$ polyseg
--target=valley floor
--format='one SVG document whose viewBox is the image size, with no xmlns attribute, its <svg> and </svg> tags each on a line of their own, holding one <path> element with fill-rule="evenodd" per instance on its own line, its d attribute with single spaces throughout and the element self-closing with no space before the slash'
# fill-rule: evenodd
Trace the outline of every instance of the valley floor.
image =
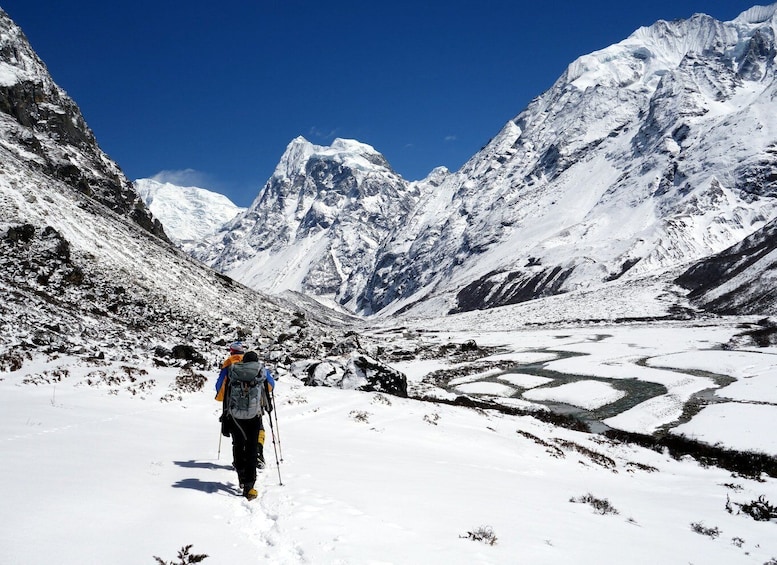
<svg viewBox="0 0 777 565">
<path fill-rule="evenodd" d="M 143 367 L 62 357 L 27 361 L 20 370 L 0 373 L 0 440 L 2 444 L 0 538 L 4 562 L 33 564 L 152 563 L 154 555 L 172 561 L 181 547 L 192 543 L 192 552 L 208 554 L 205 563 L 347 564 L 678 563 L 761 564 L 777 559 L 777 521 L 755 522 L 741 507 L 760 498 L 777 504 L 777 480 L 770 477 L 748 478 L 686 458 L 679 461 L 661 453 L 546 424 L 528 416 L 516 416 L 355 391 L 306 387 L 290 376 L 281 377 L 276 392 L 278 419 L 265 451 L 270 466 L 260 473 L 259 498 L 251 503 L 237 496 L 228 438 L 219 445 L 218 404 L 213 399 L 214 373 L 202 391 L 188 392 L 175 382 L 180 369 Z M 708 406 L 725 413 L 700 411 L 682 430 L 707 440 L 776 452 L 772 428 L 777 364 L 771 361 L 774 351 L 724 351 L 718 348 L 736 332 L 730 327 L 686 328 L 642 325 L 474 334 L 436 332 L 430 340 L 475 339 L 479 345 L 504 345 L 502 355 L 519 363 L 548 360 L 557 372 L 573 372 L 596 384 L 545 392 L 545 396 L 592 407 L 611 400 L 616 368 L 627 378 L 665 378 L 670 395 L 683 396 L 701 385 L 675 376 L 687 370 L 694 379 L 709 378 L 707 371 L 729 375 L 725 401 Z M 650 429 L 676 417 L 676 406 L 666 398 L 654 406 L 637 406 L 614 417 L 625 427 Z M 527 373 L 496 379 L 473 378 L 458 384 L 473 394 L 542 389 Z M 405 364 L 412 387 L 420 386 L 425 374 L 445 364 L 439 360 Z M 282 463 L 277 467 L 271 440 L 274 434 Z M 547 350 L 586 353 L 564 358 Z M 513 398 L 528 404 L 539 400 Z"/>
</svg>

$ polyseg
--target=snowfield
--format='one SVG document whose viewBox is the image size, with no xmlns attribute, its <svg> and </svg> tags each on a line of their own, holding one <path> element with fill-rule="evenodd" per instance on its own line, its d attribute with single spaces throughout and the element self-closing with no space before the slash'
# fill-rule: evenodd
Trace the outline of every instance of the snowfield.
<svg viewBox="0 0 777 565">
<path fill-rule="evenodd" d="M 756 480 L 697 462 L 544 423 L 532 418 L 362 392 L 306 386 L 286 373 L 276 388 L 277 420 L 273 419 L 280 466 L 276 464 L 268 421 L 267 468 L 259 474 L 259 498 L 251 503 L 236 495 L 236 475 L 231 468 L 230 441 L 219 436 L 219 405 L 213 399 L 214 369 L 201 391 L 186 386 L 199 378 L 184 369 L 130 366 L 119 361 L 120 351 L 106 351 L 107 360 L 34 357 L 18 370 L 0 373 L 0 435 L 4 463 L 0 469 L 0 535 L 4 563 L 132 564 L 174 559 L 179 549 L 192 543 L 192 553 L 209 555 L 204 563 L 347 564 L 677 563 L 762 564 L 777 557 L 776 522 L 759 522 L 737 510 L 760 497 L 777 503 L 777 479 L 763 475 Z M 489 332 L 475 334 L 437 333 L 423 339 L 447 341 L 465 337 L 504 347 L 507 356 L 552 366 L 577 360 L 574 370 L 606 379 L 618 368 L 632 370 L 636 359 L 649 358 L 645 365 L 723 371 L 741 383 L 757 372 L 761 392 L 774 394 L 774 350 L 712 350 L 737 332 L 733 324 L 702 327 L 644 325 Z M 720 398 L 674 430 L 709 441 L 777 454 L 772 428 L 777 406 Z M 575 386 L 559 387 L 552 399 L 582 406 L 609 399 L 607 380 L 588 379 Z M 553 391 L 552 382 L 514 380 L 508 386 L 527 387 L 536 400 L 537 391 Z M 440 360 L 418 363 L 414 381 L 448 364 Z M 545 350 L 587 352 L 562 361 Z M 472 381 L 473 395 L 494 393 Z M 636 377 L 661 376 L 658 367 Z M 741 367 L 746 358 L 752 371 Z"/>
<path fill-rule="evenodd" d="M 610 385 L 595 381 L 579 381 L 577 382 L 550 388 L 528 391 L 523 396 L 530 400 L 557 401 L 584 408 L 593 409 L 598 408 L 616 401 L 625 396 L 624 392 L 613 389 Z"/>
</svg>

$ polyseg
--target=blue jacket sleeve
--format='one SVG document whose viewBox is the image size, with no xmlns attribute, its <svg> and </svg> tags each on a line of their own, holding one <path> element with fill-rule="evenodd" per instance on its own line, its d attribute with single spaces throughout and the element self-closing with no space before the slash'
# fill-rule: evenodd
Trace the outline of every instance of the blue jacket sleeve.
<svg viewBox="0 0 777 565">
<path fill-rule="evenodd" d="M 228 371 L 228 367 L 223 367 L 220 372 L 215 385 L 215 389 L 217 392 L 220 390 L 224 380 L 226 378 Z"/>
<path fill-rule="evenodd" d="M 275 387 L 276 382 L 272 375 L 270 370 L 269 369 L 265 367 L 265 373 L 266 379 L 272 389 L 276 388 Z"/>
</svg>

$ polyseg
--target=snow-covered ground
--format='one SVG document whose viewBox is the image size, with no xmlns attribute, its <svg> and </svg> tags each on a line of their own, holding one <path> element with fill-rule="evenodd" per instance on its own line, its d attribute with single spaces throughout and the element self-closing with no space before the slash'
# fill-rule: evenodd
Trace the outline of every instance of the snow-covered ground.
<svg viewBox="0 0 777 565">
<path fill-rule="evenodd" d="M 270 467 L 259 474 L 259 498 L 250 503 L 237 495 L 228 439 L 221 441 L 212 389 L 215 371 L 202 391 L 187 392 L 174 385 L 180 368 L 130 367 L 107 354 L 107 361 L 68 358 L 28 360 L 19 371 L 0 373 L 0 439 L 4 461 L 0 469 L 0 544 L 3 564 L 153 563 L 153 555 L 171 561 L 182 546 L 193 543 L 192 552 L 209 554 L 204 563 L 347 564 L 669 563 L 762 564 L 777 557 L 776 522 L 758 522 L 736 510 L 761 496 L 777 504 L 777 480 L 764 476 L 758 482 L 687 459 L 676 461 L 665 454 L 550 425 L 534 419 L 354 391 L 306 386 L 285 374 L 277 386 L 276 444 L 284 461 L 277 467 L 269 432 L 266 452 Z M 715 348 L 736 333 L 733 326 L 686 327 L 637 325 L 435 335 L 434 340 L 473 338 L 481 345 L 503 345 L 517 363 L 537 363 L 591 377 L 578 382 L 606 383 L 609 378 L 658 378 L 673 387 L 669 374 L 697 369 L 729 375 L 736 380 L 718 393 L 723 403 L 710 405 L 677 431 L 700 434 L 708 441 L 777 453 L 773 434 L 776 367 L 773 350 L 725 351 Z M 587 403 L 604 390 L 585 385 L 564 390 L 565 402 Z M 427 373 L 446 366 L 446 362 L 402 363 L 413 385 Z M 554 383 L 517 378 L 502 385 L 540 391 Z M 654 409 L 637 406 L 627 420 L 653 422 Z M 489 530 L 496 539 L 494 545 L 472 539 Z M 567 358 L 551 355 L 545 349 L 586 354 Z M 672 402 L 663 398 L 659 404 L 671 412 Z M 727 498 L 735 512 L 726 512 Z"/>
</svg>

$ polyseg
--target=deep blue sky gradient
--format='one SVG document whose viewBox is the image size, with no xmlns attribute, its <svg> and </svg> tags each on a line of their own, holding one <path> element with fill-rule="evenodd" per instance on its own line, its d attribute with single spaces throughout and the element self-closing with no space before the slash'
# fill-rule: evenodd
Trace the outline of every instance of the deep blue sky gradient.
<svg viewBox="0 0 777 565">
<path fill-rule="evenodd" d="M 336 137 L 353 138 L 373 146 L 408 180 L 422 179 L 437 165 L 456 170 L 531 101 L 549 88 L 575 58 L 620 41 L 641 26 L 703 12 L 726 22 L 755 4 L 748 0 L 553 1 L 533 2 L 502 0 L 461 1 L 281 0 L 111 0 L 0 0 L 0 6 L 19 24 L 56 81 L 76 101 L 102 147 L 132 180 L 171 170 L 166 178 L 223 192 L 239 205 L 247 207 L 270 176 L 289 141 L 300 135 L 317 144 L 328 145 Z"/>
</svg>

